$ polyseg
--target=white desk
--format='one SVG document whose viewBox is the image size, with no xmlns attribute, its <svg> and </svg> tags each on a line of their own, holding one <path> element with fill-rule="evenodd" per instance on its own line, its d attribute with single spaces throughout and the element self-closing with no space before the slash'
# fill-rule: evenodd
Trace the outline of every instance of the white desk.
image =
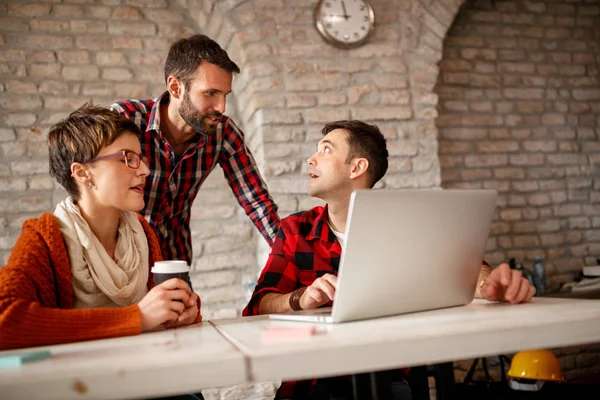
<svg viewBox="0 0 600 400">
<path fill-rule="evenodd" d="M 532 303 L 515 306 L 481 301 L 462 307 L 335 325 L 318 324 L 319 333 L 303 341 L 262 343 L 260 333 L 270 325 L 297 325 L 306 323 L 273 321 L 260 317 L 217 320 L 189 327 L 137 336 L 47 347 L 53 352 L 51 358 L 26 364 L 22 368 L 10 369 L 0 368 L 0 399 L 114 399 L 155 397 L 184 392 L 196 392 L 203 388 L 283 379 L 288 380 L 341 375 L 444 362 L 453 360 L 512 352 L 528 348 L 552 348 L 600 341 L 600 301 L 544 298 L 534 298 Z M 1 356 L 11 352 L 0 352 Z"/>
<path fill-rule="evenodd" d="M 478 300 L 466 306 L 371 320 L 333 325 L 315 324 L 320 333 L 301 341 L 273 342 L 262 343 L 260 336 L 262 331 L 270 325 L 291 326 L 307 323 L 272 321 L 262 316 L 249 318 L 211 321 L 249 360 L 249 381 L 256 382 L 281 379 L 288 380 L 332 376 L 438 363 L 461 359 L 514 352 L 530 348 L 552 348 L 600 341 L 600 301 L 544 298 L 534 298 L 531 303 L 512 305 Z"/>
<path fill-rule="evenodd" d="M 204 388 L 244 383 L 246 379 L 246 368 L 243 356 L 207 322 L 188 327 L 127 337 L 45 347 L 36 349 L 51 349 L 52 358 L 24 364 L 21 368 L 12 369 L 0 368 L 0 399 L 114 399 L 154 397 L 185 392 L 197 392 Z M 0 356 L 9 354 L 13 351 L 0 352 Z"/>
</svg>

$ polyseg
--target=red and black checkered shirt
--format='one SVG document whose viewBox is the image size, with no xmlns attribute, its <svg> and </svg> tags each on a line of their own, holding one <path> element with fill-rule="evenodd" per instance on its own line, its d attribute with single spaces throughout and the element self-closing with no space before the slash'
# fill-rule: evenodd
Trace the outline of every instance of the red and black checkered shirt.
<svg viewBox="0 0 600 400">
<path fill-rule="evenodd" d="M 140 211 L 154 229 L 159 239 L 164 259 L 174 259 L 192 261 L 192 245 L 190 227 L 190 217 L 192 204 L 202 184 L 217 164 L 221 166 L 229 184 L 238 201 L 265 239 L 271 244 L 276 234 L 279 223 L 277 209 L 259 172 L 252 154 L 246 146 L 243 133 L 229 117 L 223 115 L 213 135 L 197 135 L 197 142 L 189 146 L 181 158 L 177 160 L 173 150 L 160 130 L 160 119 L 159 106 L 169 102 L 169 94 L 166 92 L 155 100 L 127 100 L 115 103 L 109 107 L 134 122 L 142 132 L 140 139 L 142 153 L 148 157 L 150 173 L 146 180 L 144 191 L 145 208 Z"/>
<path fill-rule="evenodd" d="M 242 313 L 245 316 L 258 315 L 258 308 L 261 298 L 268 293 L 286 294 L 302 287 L 310 286 L 317 278 L 329 273 L 337 276 L 341 253 L 341 246 L 328 223 L 327 206 L 293 214 L 283 219 L 273 245 L 266 265 L 262 272 L 251 299 L 249 303 Z M 304 381 L 283 382 L 277 393 L 275 398 L 290 399 L 311 399 L 315 392 L 318 382 L 323 380 L 312 379 Z M 333 387 L 342 392 L 349 392 L 351 388 L 351 380 L 349 376 L 326 379 L 328 387 Z M 397 373 L 403 380 L 405 371 L 398 370 Z"/>
</svg>

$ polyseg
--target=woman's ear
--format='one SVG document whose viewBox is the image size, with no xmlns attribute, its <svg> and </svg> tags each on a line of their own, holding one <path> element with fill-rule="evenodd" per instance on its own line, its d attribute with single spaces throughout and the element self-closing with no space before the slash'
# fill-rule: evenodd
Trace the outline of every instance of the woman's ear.
<svg viewBox="0 0 600 400">
<path fill-rule="evenodd" d="M 71 176 L 79 183 L 85 185 L 89 182 L 91 178 L 90 173 L 87 167 L 80 163 L 75 162 L 71 164 Z"/>
<path fill-rule="evenodd" d="M 356 158 L 351 161 L 352 165 L 350 177 L 351 179 L 355 179 L 365 175 L 366 178 L 366 172 L 368 168 L 369 164 L 369 161 L 365 158 Z"/>
</svg>

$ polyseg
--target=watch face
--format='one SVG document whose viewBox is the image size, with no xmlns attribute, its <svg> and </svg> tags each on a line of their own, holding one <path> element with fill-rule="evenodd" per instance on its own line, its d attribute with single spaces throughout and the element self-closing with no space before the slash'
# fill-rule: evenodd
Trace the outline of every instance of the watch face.
<svg viewBox="0 0 600 400">
<path fill-rule="evenodd" d="M 321 35 L 329 42 L 339 47 L 348 48 L 357 46 L 365 42 L 374 25 L 374 14 L 372 8 L 368 2 L 364 0 L 321 0 L 317 5 L 315 12 L 315 17 L 316 25 Z"/>
</svg>

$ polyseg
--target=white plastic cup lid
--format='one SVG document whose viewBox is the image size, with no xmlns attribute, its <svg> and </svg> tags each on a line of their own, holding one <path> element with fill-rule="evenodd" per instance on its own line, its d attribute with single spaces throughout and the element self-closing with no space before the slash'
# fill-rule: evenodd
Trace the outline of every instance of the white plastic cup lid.
<svg viewBox="0 0 600 400">
<path fill-rule="evenodd" d="M 155 263 L 151 270 L 152 273 L 187 273 L 190 269 L 186 261 L 174 260 L 168 260 L 166 261 L 160 261 Z"/>
</svg>

